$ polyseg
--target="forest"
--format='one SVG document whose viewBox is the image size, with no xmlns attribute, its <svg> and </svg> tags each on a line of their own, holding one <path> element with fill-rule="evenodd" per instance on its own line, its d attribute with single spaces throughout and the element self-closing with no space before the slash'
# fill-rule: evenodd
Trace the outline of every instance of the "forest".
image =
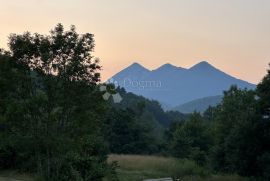
<svg viewBox="0 0 270 181">
<path fill-rule="evenodd" d="M 1 49 L 0 56 L 0 170 L 17 170 L 23 173 L 29 173 L 37 175 L 39 180 L 62 181 L 101 181 L 105 179 L 115 181 L 119 180 L 117 170 L 119 166 L 118 161 L 108 162 L 109 155 L 145 155 L 160 156 L 189 162 L 205 171 L 203 175 L 222 174 L 235 174 L 253 180 L 270 181 L 270 71 L 269 69 L 255 90 L 241 89 L 233 85 L 229 90 L 225 91 L 221 103 L 215 107 L 209 107 L 203 114 L 195 112 L 191 114 L 185 114 L 175 111 L 164 111 L 158 102 L 127 92 L 122 88 L 109 84 L 102 83 L 100 79 L 100 71 L 102 67 L 98 58 L 92 56 L 95 46 L 94 35 L 89 33 L 83 34 L 78 34 L 74 25 L 67 30 L 59 23 L 48 35 L 26 32 L 22 35 L 10 34 L 7 50 Z M 112 99 L 104 100 L 103 95 L 107 91 L 112 94 L 119 93 L 123 100 L 119 103 L 115 103 Z M 177 178 L 177 171 L 167 176 Z M 102 85 L 106 85 L 106 91 L 99 90 Z"/>
</svg>

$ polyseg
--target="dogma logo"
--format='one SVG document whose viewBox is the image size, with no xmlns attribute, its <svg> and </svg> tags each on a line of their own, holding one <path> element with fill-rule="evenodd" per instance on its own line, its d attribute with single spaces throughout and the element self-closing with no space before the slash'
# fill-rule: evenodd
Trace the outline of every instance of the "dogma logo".
<svg viewBox="0 0 270 181">
<path fill-rule="evenodd" d="M 113 80 L 114 79 L 109 79 L 105 84 L 105 85 L 100 86 L 100 91 L 106 92 L 103 95 L 103 99 L 105 100 L 109 100 L 110 96 L 111 97 L 113 98 L 113 102 L 115 103 L 119 103 L 123 100 L 122 99 L 121 95 L 117 92 L 116 93 L 115 87 L 119 86 L 118 85 L 118 82 Z"/>
</svg>

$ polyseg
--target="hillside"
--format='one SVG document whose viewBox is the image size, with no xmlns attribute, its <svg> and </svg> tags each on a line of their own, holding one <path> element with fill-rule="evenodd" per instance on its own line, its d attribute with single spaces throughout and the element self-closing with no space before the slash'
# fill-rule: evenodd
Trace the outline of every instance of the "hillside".
<svg viewBox="0 0 270 181">
<path fill-rule="evenodd" d="M 221 102 L 222 100 L 222 96 L 209 96 L 211 97 L 207 97 L 199 99 L 194 100 L 183 104 L 175 107 L 172 110 L 178 111 L 184 113 L 191 113 L 195 111 L 198 112 L 203 112 L 210 106 L 215 106 Z"/>
</svg>

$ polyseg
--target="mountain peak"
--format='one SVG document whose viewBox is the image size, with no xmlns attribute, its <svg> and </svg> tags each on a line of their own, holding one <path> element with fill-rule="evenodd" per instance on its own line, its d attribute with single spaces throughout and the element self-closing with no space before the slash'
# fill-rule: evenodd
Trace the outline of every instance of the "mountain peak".
<svg viewBox="0 0 270 181">
<path fill-rule="evenodd" d="M 143 75 L 147 75 L 146 74 L 150 73 L 150 70 L 149 70 L 138 63 L 136 62 L 133 63 L 124 69 L 117 73 L 112 77 L 111 78 L 117 81 L 119 82 L 117 83 L 122 83 L 124 82 L 120 80 L 123 80 L 127 78 L 137 79 L 139 79 L 137 78 Z"/>
<path fill-rule="evenodd" d="M 164 68 L 162 69 L 167 68 L 165 69 L 173 68 L 177 68 L 177 67 L 169 63 L 165 63 L 167 64 L 164 64 L 157 69 L 159 69 Z"/>
<path fill-rule="evenodd" d="M 189 69 L 193 70 L 197 70 L 197 69 L 201 70 L 212 69 L 217 69 L 211 65 L 211 64 L 206 61 L 202 61 L 196 64 Z"/>
<path fill-rule="evenodd" d="M 128 65 L 127 69 L 143 70 L 150 71 L 148 69 L 144 67 L 140 64 L 136 62 L 132 63 L 129 67 Z"/>
<path fill-rule="evenodd" d="M 133 63 L 129 66 L 132 67 L 143 67 L 144 68 L 142 65 L 136 62 Z"/>
<path fill-rule="evenodd" d="M 207 61 L 202 61 L 197 64 L 199 65 L 212 65 Z"/>
<path fill-rule="evenodd" d="M 163 64 L 163 65 L 156 69 L 155 70 L 155 71 L 160 70 L 167 70 L 165 71 L 170 70 L 180 70 L 185 68 L 178 67 L 173 65 L 169 63 L 165 63 L 167 64 Z"/>
</svg>

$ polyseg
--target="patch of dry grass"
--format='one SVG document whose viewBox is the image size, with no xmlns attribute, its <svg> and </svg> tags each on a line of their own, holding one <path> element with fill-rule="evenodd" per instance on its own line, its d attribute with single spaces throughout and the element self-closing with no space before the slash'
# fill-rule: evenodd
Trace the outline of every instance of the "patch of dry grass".
<svg viewBox="0 0 270 181">
<path fill-rule="evenodd" d="M 154 170 L 159 171 L 166 172 L 173 167 L 177 166 L 178 165 L 177 161 L 173 158 L 169 158 L 154 156 L 149 156 L 131 155 L 110 155 L 108 159 L 108 161 L 109 163 L 115 161 L 117 161 L 120 168 L 122 168 L 126 170 Z"/>
</svg>

